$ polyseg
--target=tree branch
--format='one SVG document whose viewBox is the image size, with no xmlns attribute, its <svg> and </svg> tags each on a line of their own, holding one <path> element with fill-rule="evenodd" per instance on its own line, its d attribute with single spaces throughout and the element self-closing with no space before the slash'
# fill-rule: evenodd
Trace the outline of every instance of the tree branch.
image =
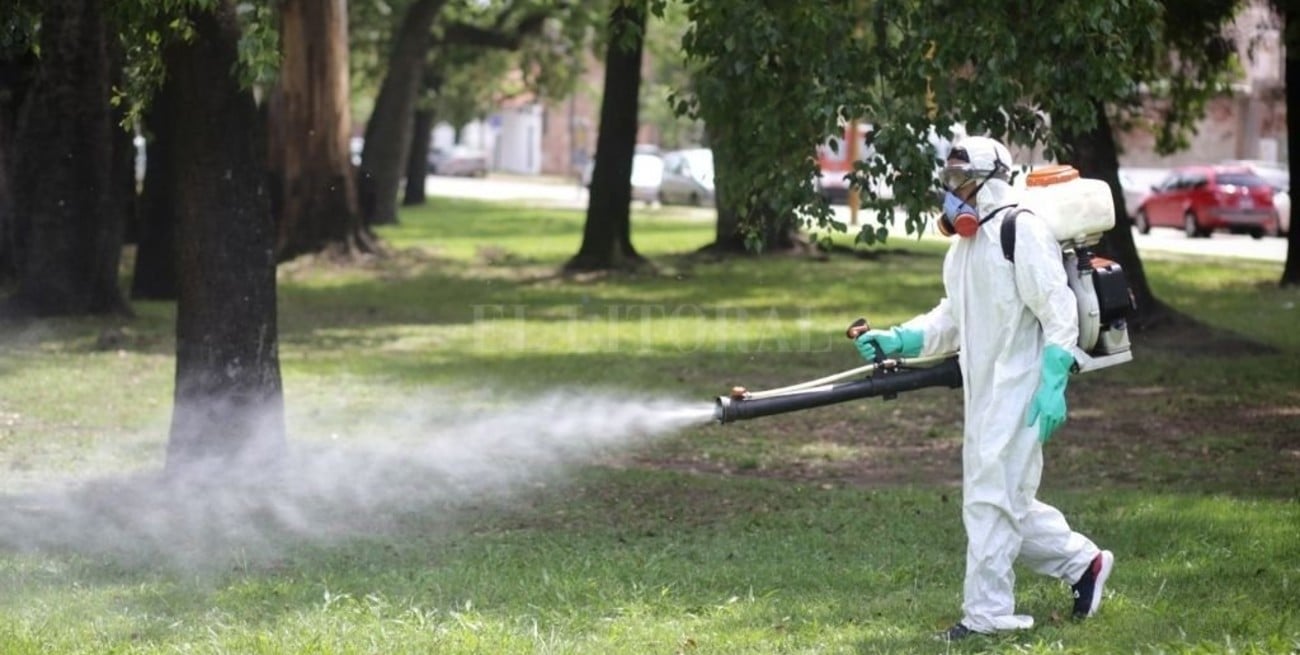
<svg viewBox="0 0 1300 655">
<path fill-rule="evenodd" d="M 523 17 L 513 29 L 503 29 L 502 24 L 511 12 L 507 12 L 497 19 L 493 27 L 487 27 L 466 23 L 453 23 L 446 26 L 441 37 L 435 37 L 435 45 L 463 45 L 506 50 L 514 50 L 519 48 L 524 38 L 538 33 L 547 18 L 552 14 L 548 11 L 540 11 Z"/>
</svg>

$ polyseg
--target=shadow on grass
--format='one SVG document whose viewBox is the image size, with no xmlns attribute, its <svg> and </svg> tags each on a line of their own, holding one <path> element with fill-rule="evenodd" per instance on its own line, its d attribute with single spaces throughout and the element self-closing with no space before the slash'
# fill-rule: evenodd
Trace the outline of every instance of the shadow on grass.
<svg viewBox="0 0 1300 655">
<path fill-rule="evenodd" d="M 377 325 L 401 322 L 440 324 L 469 322 L 475 319 L 475 307 L 523 308 L 533 310 L 528 319 L 555 320 L 545 309 L 568 306 L 605 316 L 603 308 L 659 307 L 671 315 L 677 312 L 716 307 L 740 307 L 770 309 L 788 312 L 801 308 L 833 310 L 844 305 L 844 290 L 877 273 L 844 260 L 831 263 L 780 261 L 730 260 L 695 266 L 680 273 L 643 276 L 605 276 L 581 280 L 554 276 L 553 272 L 488 269 L 457 265 L 412 274 L 345 280 L 324 287 L 282 285 L 281 303 L 287 335 L 310 326 Z M 891 313 L 929 309 L 917 306 L 918 295 L 930 295 L 937 284 L 927 266 L 892 271 L 891 283 L 869 294 L 873 301 L 888 306 Z M 840 282 L 827 283 L 827 266 L 840 271 Z M 637 314 L 629 311 L 624 316 L 639 319 Z M 843 308 L 846 314 L 863 308 Z"/>
</svg>

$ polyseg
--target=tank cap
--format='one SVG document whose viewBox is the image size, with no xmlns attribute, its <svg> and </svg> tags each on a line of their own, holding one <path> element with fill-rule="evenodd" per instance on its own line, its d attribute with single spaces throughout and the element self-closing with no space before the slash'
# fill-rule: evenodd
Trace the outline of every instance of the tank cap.
<svg viewBox="0 0 1300 655">
<path fill-rule="evenodd" d="M 1080 178 L 1078 170 L 1069 165 L 1050 165 L 1031 171 L 1026 178 L 1026 187 L 1042 187 L 1071 181 Z"/>
</svg>

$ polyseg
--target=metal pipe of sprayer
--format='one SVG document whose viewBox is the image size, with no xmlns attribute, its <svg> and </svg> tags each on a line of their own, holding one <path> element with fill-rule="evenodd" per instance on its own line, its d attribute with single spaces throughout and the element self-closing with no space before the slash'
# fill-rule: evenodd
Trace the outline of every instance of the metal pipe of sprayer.
<svg viewBox="0 0 1300 655">
<path fill-rule="evenodd" d="M 899 393 L 929 387 L 957 388 L 962 386 L 962 378 L 956 355 L 952 356 L 931 367 L 893 370 L 883 369 L 873 376 L 855 381 L 810 388 L 777 395 L 750 397 L 742 389 L 730 396 L 716 397 L 714 417 L 721 424 L 813 408 L 870 397 L 891 397 Z"/>
</svg>

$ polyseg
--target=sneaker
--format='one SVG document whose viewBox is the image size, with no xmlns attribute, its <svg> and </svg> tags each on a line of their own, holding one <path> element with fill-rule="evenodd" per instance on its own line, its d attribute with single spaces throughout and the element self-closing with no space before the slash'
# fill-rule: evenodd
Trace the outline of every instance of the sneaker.
<svg viewBox="0 0 1300 655">
<path fill-rule="evenodd" d="M 1104 586 L 1113 568 L 1114 562 L 1113 552 L 1103 550 L 1094 559 L 1079 581 L 1072 586 L 1074 600 L 1073 611 L 1074 618 L 1081 619 L 1089 617 L 1096 613 L 1102 602 Z"/>
<path fill-rule="evenodd" d="M 943 642 L 954 642 L 959 641 L 971 636 L 982 634 L 970 629 L 960 622 L 950 628 L 935 635 L 935 640 Z"/>
</svg>

